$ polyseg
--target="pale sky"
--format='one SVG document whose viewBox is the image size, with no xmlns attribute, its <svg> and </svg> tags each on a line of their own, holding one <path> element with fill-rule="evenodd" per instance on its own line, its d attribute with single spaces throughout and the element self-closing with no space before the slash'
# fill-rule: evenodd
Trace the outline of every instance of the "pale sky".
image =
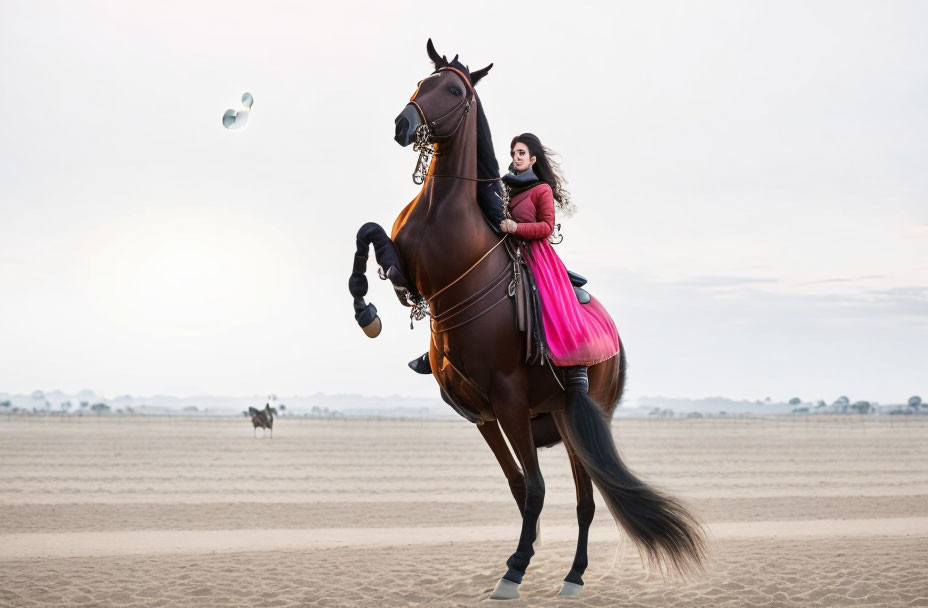
<svg viewBox="0 0 928 608">
<path fill-rule="evenodd" d="M 448 58 L 457 53 L 473 69 L 496 63 L 478 87 L 504 168 L 511 136 L 529 130 L 559 153 L 579 212 L 563 221 L 564 242 L 556 248 L 568 267 L 590 277 L 590 289 L 612 313 L 629 355 L 628 396 L 836 399 L 839 394 L 891 403 L 928 390 L 928 6 L 915 2 L 460 3 L 456 9 L 445 3 L 28 2 L 0 1 L 0 230 L 0 392 L 93 389 L 102 394 L 310 394 L 316 392 L 436 396 L 435 380 L 409 372 L 405 362 L 426 350 L 429 329 L 423 321 L 413 330 L 387 284 L 373 279 L 370 295 L 386 326 L 380 338 L 370 341 L 356 326 L 347 285 L 356 230 L 367 220 L 387 226 L 418 190 L 410 178 L 417 156 L 392 141 L 393 123 L 418 81 L 432 70 L 424 50 L 428 36 Z M 247 129 L 232 132 L 220 120 L 248 90 L 255 98 Z"/>
</svg>

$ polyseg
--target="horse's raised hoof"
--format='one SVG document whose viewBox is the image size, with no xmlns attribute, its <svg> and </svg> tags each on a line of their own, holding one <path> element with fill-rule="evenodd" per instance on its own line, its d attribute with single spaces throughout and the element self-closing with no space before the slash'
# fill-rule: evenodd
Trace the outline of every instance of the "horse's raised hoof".
<svg viewBox="0 0 928 608">
<path fill-rule="evenodd" d="M 564 581 L 560 590 L 557 596 L 560 597 L 575 597 L 579 595 L 582 590 L 583 586 L 575 583 Z"/>
<path fill-rule="evenodd" d="M 382 328 L 382 324 L 381 320 L 379 316 L 374 318 L 372 322 L 362 328 L 362 329 L 367 336 L 371 338 L 376 338 L 381 332 Z"/>
<path fill-rule="evenodd" d="M 518 590 L 519 584 L 510 581 L 502 577 L 497 584 L 493 592 L 490 596 L 490 599 L 499 600 L 505 600 L 516 599 L 520 598 Z"/>
</svg>

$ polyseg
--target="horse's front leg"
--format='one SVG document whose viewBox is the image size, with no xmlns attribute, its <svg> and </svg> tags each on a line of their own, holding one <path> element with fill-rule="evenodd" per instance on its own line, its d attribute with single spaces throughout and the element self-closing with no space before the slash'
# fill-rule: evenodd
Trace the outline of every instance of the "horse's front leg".
<svg viewBox="0 0 928 608">
<path fill-rule="evenodd" d="M 352 271 L 349 281 L 349 291 L 354 300 L 355 319 L 366 334 L 372 338 L 377 337 L 381 330 L 381 322 L 374 305 L 366 303 L 364 299 L 368 290 L 368 282 L 365 275 L 370 245 L 374 246 L 375 256 L 384 272 L 382 278 L 390 280 L 394 287 L 395 293 L 402 304 L 407 305 L 407 294 L 417 295 L 411 283 L 402 271 L 399 255 L 393 242 L 386 234 L 382 227 L 375 223 L 370 222 L 365 224 L 359 229 L 356 239 L 357 248 L 353 261 Z"/>
<path fill-rule="evenodd" d="M 536 538 L 537 523 L 544 503 L 545 488 L 532 435 L 527 404 L 510 401 L 493 407 L 498 416 L 500 424 L 522 465 L 526 488 L 526 497 L 522 512 L 523 516 L 521 533 L 517 549 L 507 561 L 508 570 L 499 582 L 491 595 L 491 599 L 514 599 L 519 597 L 518 588 L 534 553 L 533 544 Z"/>
<path fill-rule="evenodd" d="M 508 481 L 512 494 L 521 513 L 524 513 L 524 509 L 526 497 L 526 485 L 523 473 L 508 447 L 496 421 L 484 422 L 477 422 L 478 428 L 500 465 Z"/>
<path fill-rule="evenodd" d="M 589 529 L 594 517 L 595 506 L 592 480 L 574 453 L 568 448 L 568 456 L 569 456 L 576 488 L 577 500 L 577 512 L 579 531 L 578 540 L 575 557 L 570 571 L 566 577 L 558 595 L 562 597 L 571 597 L 579 594 L 583 586 L 582 576 L 586 569 L 588 564 L 587 546 Z"/>
</svg>

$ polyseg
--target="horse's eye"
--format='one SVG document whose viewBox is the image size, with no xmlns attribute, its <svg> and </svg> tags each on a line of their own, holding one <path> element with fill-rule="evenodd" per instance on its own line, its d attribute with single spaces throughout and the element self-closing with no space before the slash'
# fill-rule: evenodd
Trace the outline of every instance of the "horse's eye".
<svg viewBox="0 0 928 608">
<path fill-rule="evenodd" d="M 450 85 L 449 90 L 452 94 L 456 96 L 460 96 L 463 94 L 462 90 L 455 86 L 451 86 Z"/>
</svg>

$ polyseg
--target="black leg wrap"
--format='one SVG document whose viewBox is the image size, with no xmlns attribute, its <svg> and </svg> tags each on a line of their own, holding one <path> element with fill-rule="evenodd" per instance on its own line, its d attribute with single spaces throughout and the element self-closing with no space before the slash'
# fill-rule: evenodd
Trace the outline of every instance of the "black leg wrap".
<svg viewBox="0 0 928 608">
<path fill-rule="evenodd" d="M 587 393 L 589 389 L 588 366 L 573 366 L 566 370 L 566 387 L 567 392 L 572 392 Z"/>
<path fill-rule="evenodd" d="M 510 567 L 507 571 L 503 578 L 509 581 L 517 584 L 521 584 L 524 574 L 524 570 L 520 571 L 513 567 Z"/>
<path fill-rule="evenodd" d="M 377 316 L 377 308 L 372 304 L 365 304 L 362 298 L 357 298 L 355 302 L 355 318 L 359 326 L 363 328 L 367 326 L 374 321 Z"/>
<path fill-rule="evenodd" d="M 576 510 L 578 518 L 578 523 L 581 528 L 588 528 L 591 524 L 594 518 L 595 512 L 595 503 L 591 502 L 588 504 L 582 504 L 577 506 Z"/>
<path fill-rule="evenodd" d="M 509 568 L 503 578 L 517 584 L 521 584 L 525 572 L 534 553 L 533 544 L 535 540 L 536 525 L 542 509 L 544 500 L 544 488 L 543 483 L 540 488 L 530 489 L 527 493 L 519 544 L 514 554 L 505 562 Z"/>
<path fill-rule="evenodd" d="M 563 581 L 579 585 L 584 585 L 582 578 L 582 572 L 583 571 L 579 572 L 575 569 L 571 569 L 571 570 Z"/>
<path fill-rule="evenodd" d="M 399 257 L 394 244 L 379 224 L 370 222 L 365 224 L 359 229 L 356 239 L 356 251 L 353 262 L 352 273 L 349 279 L 349 292 L 355 300 L 355 313 L 359 313 L 358 299 L 367 295 L 369 284 L 365 275 L 370 246 L 373 245 L 377 263 L 383 268 L 385 275 L 393 285 L 397 296 L 402 304 L 407 305 L 405 293 L 409 292 L 414 295 L 419 295 L 401 269 Z"/>
<path fill-rule="evenodd" d="M 401 270 L 400 260 L 393 242 L 386 234 L 383 228 L 378 224 L 370 222 L 363 225 L 359 230 L 357 237 L 357 245 L 358 255 L 363 254 L 365 265 L 367 260 L 369 244 L 373 245 L 375 257 L 379 265 L 383 268 L 385 275 L 395 287 L 414 291 L 407 278 Z"/>
<path fill-rule="evenodd" d="M 581 504 L 577 506 L 577 510 L 579 529 L 579 534 L 577 548 L 574 561 L 570 571 L 564 580 L 567 582 L 583 586 L 582 576 L 588 565 L 588 557 L 587 553 L 589 528 L 593 520 L 595 509 L 595 504 L 591 502 L 588 504 Z"/>
<path fill-rule="evenodd" d="M 352 273 L 349 279 L 349 291 L 352 296 L 356 298 L 363 298 L 367 293 L 369 285 L 365 275 L 366 265 L 368 257 L 367 252 L 367 247 L 365 244 L 363 253 L 359 250 L 354 257 Z"/>
</svg>

